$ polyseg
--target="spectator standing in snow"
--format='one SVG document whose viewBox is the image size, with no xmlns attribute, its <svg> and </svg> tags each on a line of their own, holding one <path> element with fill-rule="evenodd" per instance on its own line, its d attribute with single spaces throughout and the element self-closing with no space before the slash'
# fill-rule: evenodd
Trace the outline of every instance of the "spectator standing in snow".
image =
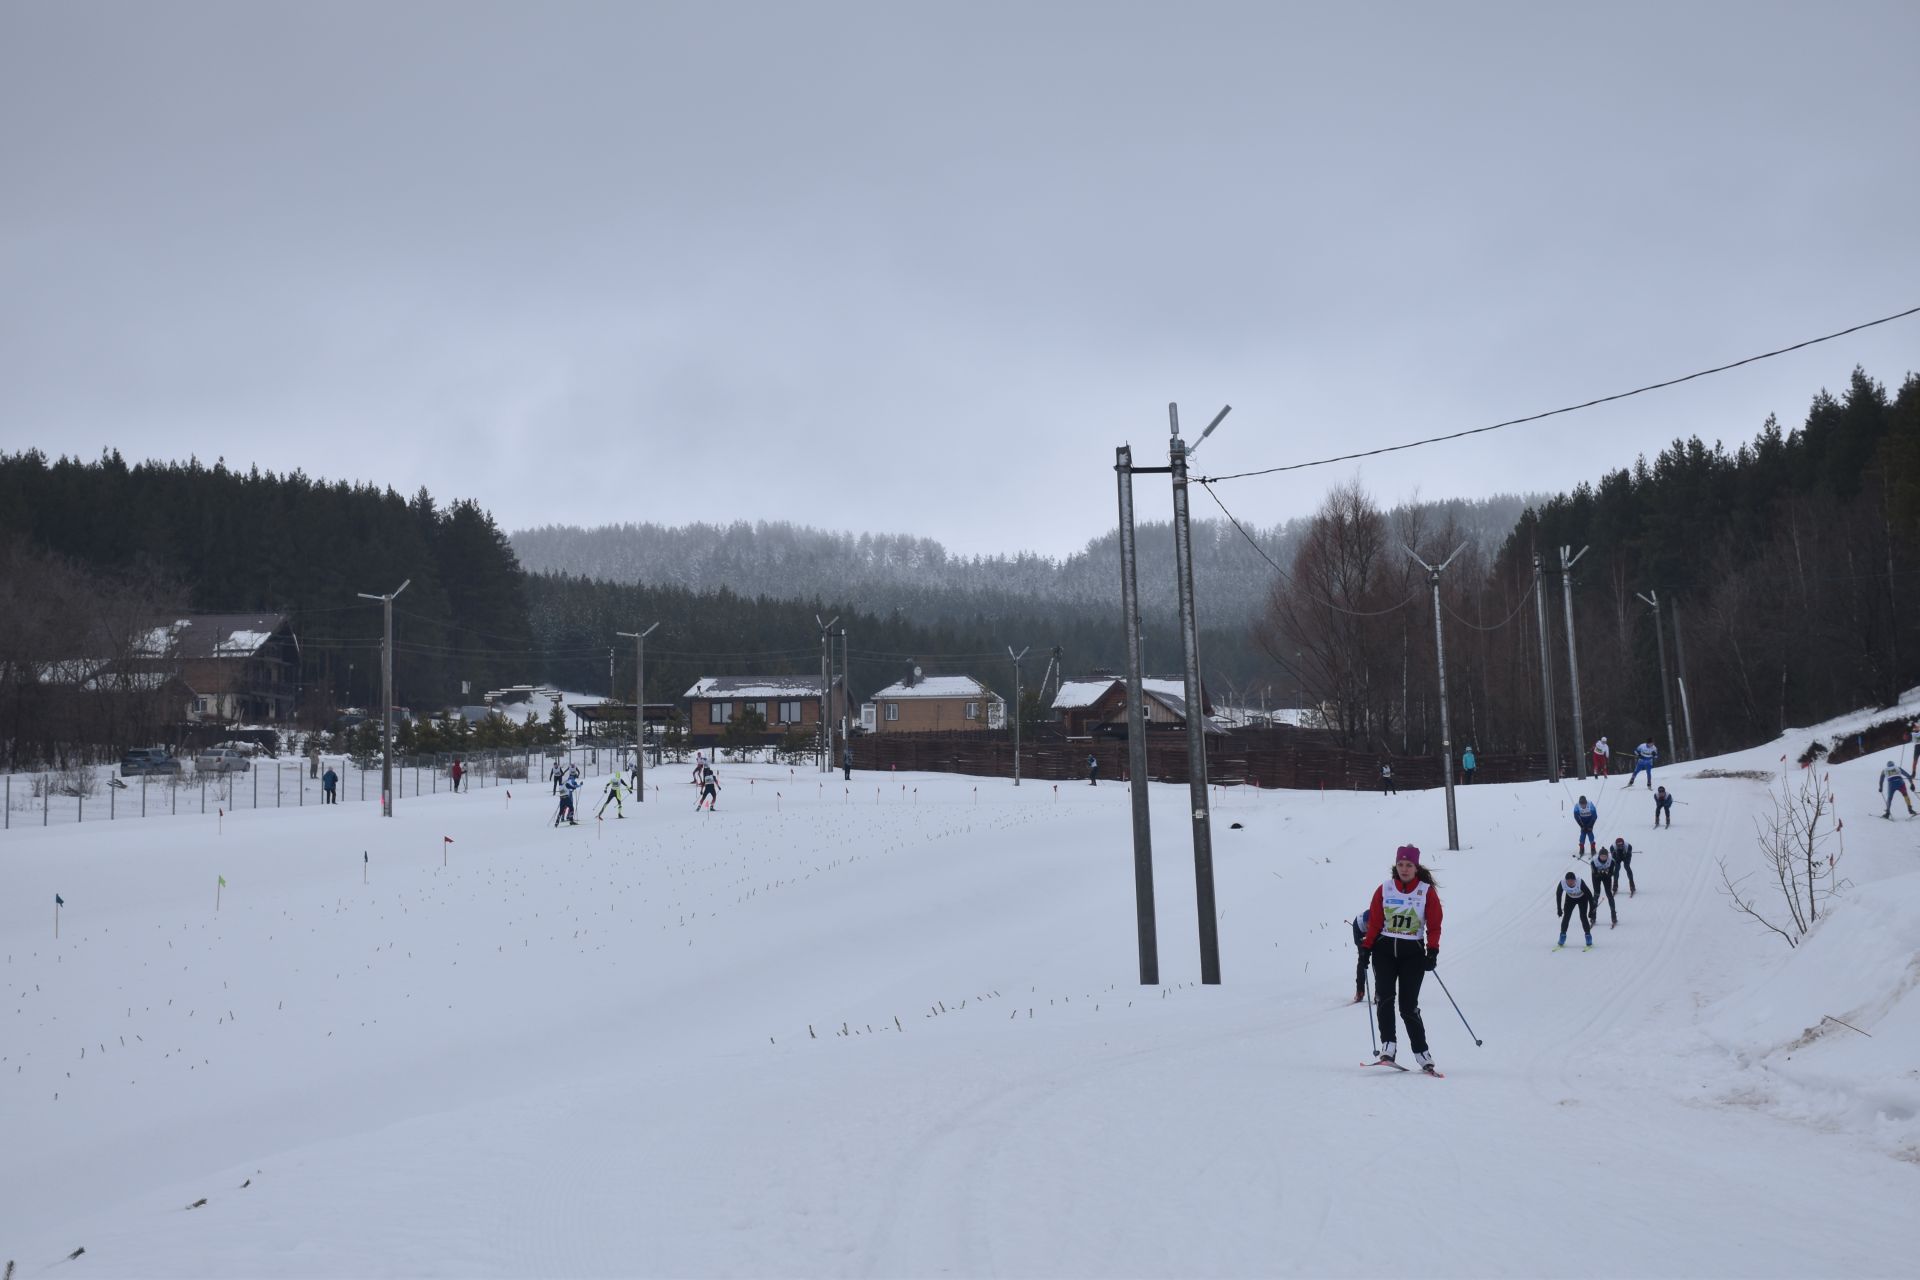
<svg viewBox="0 0 1920 1280">
<path fill-rule="evenodd" d="M 1087 761 L 1088 774 L 1090 785 L 1097 786 L 1099 766 L 1097 755 L 1090 753 Z"/>
<path fill-rule="evenodd" d="M 323 803 L 330 804 L 337 803 L 337 793 L 338 775 L 330 764 L 321 777 L 323 793 Z"/>
<path fill-rule="evenodd" d="M 1576 848 L 1576 857 L 1587 855 L 1596 842 L 1594 827 L 1597 820 L 1597 808 L 1582 794 L 1573 810 L 1573 816 L 1579 827 L 1580 833 Z"/>
<path fill-rule="evenodd" d="M 1465 784 L 1472 784 L 1477 762 L 1476 754 L 1473 746 L 1468 746 L 1462 755 L 1462 766 Z"/>
<path fill-rule="evenodd" d="M 1392 767 L 1390 763 L 1383 760 L 1380 766 L 1380 776 L 1383 795 L 1397 795 L 1397 790 L 1394 783 Z"/>
<path fill-rule="evenodd" d="M 1630 898 L 1636 894 L 1637 890 L 1631 865 L 1633 847 L 1622 837 L 1616 837 L 1612 847 L 1612 858 L 1617 867 L 1616 876 L 1616 889 L 1618 873 L 1624 873 L 1628 881 Z"/>
<path fill-rule="evenodd" d="M 1651 790 L 1654 786 L 1653 769 L 1659 755 L 1658 748 L 1650 739 L 1636 747 L 1632 774 L 1628 786 L 1633 786 L 1643 770 L 1648 778 L 1647 786 Z"/>
<path fill-rule="evenodd" d="M 850 781 L 853 764 L 853 755 L 850 744 L 843 747 L 842 763 L 844 780 Z"/>
<path fill-rule="evenodd" d="M 1654 796 L 1655 808 L 1655 819 L 1654 824 L 1657 829 L 1661 824 L 1661 818 L 1664 813 L 1666 820 L 1665 826 L 1671 828 L 1671 809 L 1673 802 L 1673 797 L 1663 785 L 1656 789 Z"/>
<path fill-rule="evenodd" d="M 1591 860 L 1594 922 L 1597 926 L 1597 914 L 1603 898 L 1611 913 L 1611 927 L 1617 927 L 1618 921 L 1616 895 L 1619 868 L 1613 857 L 1613 846 L 1599 846 Z"/>
<path fill-rule="evenodd" d="M 457 756 L 450 769 L 450 774 L 452 785 L 452 790 L 457 793 L 461 790 L 461 785 L 465 772 L 463 763 Z"/>
<path fill-rule="evenodd" d="M 1592 749 L 1591 762 L 1593 775 L 1605 778 L 1610 773 L 1610 749 L 1606 736 L 1602 735 L 1595 743 Z"/>
<path fill-rule="evenodd" d="M 321 753 L 317 737 L 309 736 L 308 743 L 308 753 L 311 778 L 316 778 L 320 776 Z"/>
<path fill-rule="evenodd" d="M 1594 911 L 1592 894 L 1574 871 L 1568 870 L 1556 890 L 1555 912 L 1560 924 L 1558 946 L 1564 947 L 1570 922 L 1577 907 L 1587 948 L 1593 945 L 1592 930 Z"/>
<path fill-rule="evenodd" d="M 1910 816 L 1915 816 L 1915 809 L 1909 793 L 1909 786 L 1915 778 L 1911 772 L 1901 769 L 1897 762 L 1889 760 L 1880 777 L 1880 785 L 1885 793 L 1886 804 L 1882 814 L 1883 818 L 1891 818 L 1891 806 L 1897 793 L 1905 803 Z"/>
<path fill-rule="evenodd" d="M 1910 741 L 1912 749 L 1912 756 L 1909 767 L 1909 772 L 1920 772 L 1920 718 L 1916 718 L 1910 725 Z"/>
<path fill-rule="evenodd" d="M 1403 845 L 1398 849 L 1392 871 L 1374 895 L 1368 910 L 1370 920 L 1361 945 L 1371 954 L 1381 1042 L 1379 1062 L 1394 1063 L 1397 1049 L 1394 1015 L 1396 1004 L 1408 1031 L 1410 1043 L 1423 1070 L 1434 1070 L 1417 1000 L 1424 975 L 1436 968 L 1443 913 L 1432 874 L 1418 863 L 1421 855 L 1417 846 Z"/>
</svg>

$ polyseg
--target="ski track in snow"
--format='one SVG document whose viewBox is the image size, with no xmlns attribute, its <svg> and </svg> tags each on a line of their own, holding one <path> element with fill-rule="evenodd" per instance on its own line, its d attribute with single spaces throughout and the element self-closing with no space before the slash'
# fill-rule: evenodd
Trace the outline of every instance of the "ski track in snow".
<svg viewBox="0 0 1920 1280">
<path fill-rule="evenodd" d="M 862 775 L 850 786 L 778 767 L 727 768 L 720 813 L 694 815 L 671 782 L 621 820 L 553 831 L 549 796 L 510 810 L 497 790 L 406 800 L 391 823 L 350 805 L 230 814 L 223 835 L 198 817 L 13 832 L 0 848 L 0 929 L 7 937 L 0 1047 L 0 1254 L 36 1275 L 81 1244 L 92 1275 L 1323 1275 L 1362 1267 L 1385 1207 L 1406 1200 L 1422 1221 L 1422 1268 L 1437 1275 L 1911 1275 L 1906 1225 L 1920 1192 L 1915 974 L 1913 829 L 1875 822 L 1847 828 L 1849 897 L 1796 953 L 1728 909 L 1716 862 L 1755 863 L 1750 817 L 1764 783 L 1689 779 L 1692 765 L 1662 773 L 1683 802 L 1681 826 L 1647 835 L 1651 801 L 1608 780 L 1593 790 L 1605 832 L 1632 839 L 1640 888 L 1592 951 L 1551 953 L 1553 880 L 1569 865 L 1570 795 L 1547 783 L 1461 788 L 1462 852 L 1445 852 L 1441 793 L 1218 792 L 1214 837 L 1225 986 L 1198 985 L 1185 787 L 1153 788 L 1160 988 L 1137 986 L 1127 790 L 928 775 Z M 1425 847 L 1448 910 L 1440 971 L 1486 1045 L 1476 1049 L 1436 980 L 1420 999 L 1444 1081 L 1360 1068 L 1370 1008 L 1346 1004 L 1354 957 L 1347 926 L 1408 837 Z M 1843 810 L 1871 785 L 1868 759 L 1832 768 Z M 1802 734 L 1703 766 L 1767 769 Z M 42 910 L 56 890 L 68 899 L 57 945 Z M 1820 1033 L 1835 1010 L 1875 1038 Z"/>
</svg>

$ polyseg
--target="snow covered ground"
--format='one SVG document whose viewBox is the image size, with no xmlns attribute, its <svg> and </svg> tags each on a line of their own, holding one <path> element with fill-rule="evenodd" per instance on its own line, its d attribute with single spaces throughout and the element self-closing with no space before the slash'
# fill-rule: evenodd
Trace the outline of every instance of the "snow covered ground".
<svg viewBox="0 0 1920 1280">
<path fill-rule="evenodd" d="M 1830 769 L 1845 824 L 1845 901 L 1794 951 L 1727 906 L 1716 860 L 1758 865 L 1752 823 L 1765 783 L 1688 777 L 1700 768 L 1775 769 L 1810 738 L 1805 730 L 1741 755 L 1662 772 L 1680 802 L 1673 830 L 1653 832 L 1648 793 L 1594 785 L 1603 834 L 1632 840 L 1639 887 L 1593 952 L 1551 952 L 1553 885 L 1573 853 L 1572 785 L 1482 786 L 1459 792 L 1462 852 L 1446 853 L 1442 796 L 1226 791 L 1214 812 L 1224 986 L 1199 986 L 1185 787 L 1153 788 L 1161 987 L 1138 986 L 1127 790 L 924 775 L 821 775 L 770 764 L 724 769 L 720 812 L 697 816 L 681 768 L 649 773 L 663 789 L 620 819 L 555 831 L 545 785 L 407 798 L 388 822 L 371 803 L 9 832 L 1 847 L 0 1252 L 25 1276 L 726 1275 L 1915 1275 L 1910 1229 L 1920 1190 L 1920 821 L 1880 821 L 1873 756 Z M 1354 915 L 1406 840 L 1426 849 L 1448 910 L 1440 972 L 1485 1045 L 1476 1047 L 1436 983 L 1422 1000 L 1444 1081 L 1368 1068 L 1367 1010 L 1351 1005 Z"/>
</svg>

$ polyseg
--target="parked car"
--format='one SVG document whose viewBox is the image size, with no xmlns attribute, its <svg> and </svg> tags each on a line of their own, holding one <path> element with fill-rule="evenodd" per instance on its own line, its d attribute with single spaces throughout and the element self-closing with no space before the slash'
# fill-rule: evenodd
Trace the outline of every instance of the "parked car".
<svg viewBox="0 0 1920 1280">
<path fill-rule="evenodd" d="M 180 762 L 169 755 L 163 747 L 132 748 L 124 754 L 120 767 L 121 776 L 134 776 L 150 774 L 179 774 L 183 771 Z"/>
<path fill-rule="evenodd" d="M 220 747 L 210 749 L 194 757 L 196 771 L 223 773 L 249 771 L 251 763 L 249 755 L 233 748 Z"/>
</svg>

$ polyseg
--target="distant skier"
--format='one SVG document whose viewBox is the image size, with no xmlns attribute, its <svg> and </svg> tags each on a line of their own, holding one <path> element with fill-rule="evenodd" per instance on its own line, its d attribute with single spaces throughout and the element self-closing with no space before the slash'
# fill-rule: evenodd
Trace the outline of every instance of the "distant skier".
<svg viewBox="0 0 1920 1280">
<path fill-rule="evenodd" d="M 850 782 L 853 765 L 853 754 L 849 743 L 843 749 L 842 764 L 844 780 Z"/>
<path fill-rule="evenodd" d="M 1583 856 L 1591 851 L 1596 842 L 1594 827 L 1597 821 L 1597 808 L 1582 794 L 1572 812 L 1580 832 L 1576 849 L 1576 856 Z"/>
<path fill-rule="evenodd" d="M 1596 776 L 1604 778 L 1610 773 L 1610 749 L 1607 738 L 1603 735 L 1594 744 L 1591 755 L 1592 773 Z"/>
<path fill-rule="evenodd" d="M 617 770 L 610 778 L 604 789 L 605 797 L 602 804 L 596 814 L 597 819 L 603 816 L 605 808 L 610 804 L 615 805 L 617 818 L 624 819 L 624 809 L 622 798 L 627 786 L 624 775 Z"/>
<path fill-rule="evenodd" d="M 702 773 L 707 767 L 703 752 L 697 752 L 693 768 L 693 780 L 696 785 L 700 782 Z"/>
<path fill-rule="evenodd" d="M 1625 873 L 1629 886 L 1629 897 L 1634 896 L 1637 891 L 1631 864 L 1634 848 L 1622 837 L 1616 837 L 1612 847 L 1612 859 L 1618 869 L 1616 873 L 1616 889 L 1618 874 Z"/>
<path fill-rule="evenodd" d="M 462 780 L 465 774 L 465 770 L 461 760 L 457 757 L 450 769 L 450 774 L 452 789 L 456 793 L 460 791 Z"/>
<path fill-rule="evenodd" d="M 717 776 L 711 767 L 703 762 L 700 766 L 698 783 L 699 789 L 699 797 L 696 803 L 696 813 L 703 808 L 708 812 L 713 812 L 717 806 L 717 793 L 719 786 Z"/>
<path fill-rule="evenodd" d="M 561 762 L 556 758 L 550 771 L 551 794 L 558 795 L 565 777 L 565 771 Z"/>
<path fill-rule="evenodd" d="M 554 823 L 555 828 L 564 822 L 569 825 L 579 826 L 575 816 L 575 793 L 581 785 L 577 772 L 570 772 L 561 784 L 560 798 Z"/>
<path fill-rule="evenodd" d="M 1912 751 L 1912 757 L 1909 767 L 1909 772 L 1920 773 L 1920 718 L 1916 718 L 1911 724 L 1909 732 Z"/>
<path fill-rule="evenodd" d="M 1908 787 L 1915 781 L 1913 773 L 1902 769 L 1895 761 L 1889 760 L 1880 776 L 1880 787 L 1885 792 L 1886 802 L 1882 817 L 1891 818 L 1891 808 L 1895 795 L 1900 796 L 1906 806 L 1910 816 L 1916 815 Z"/>
<path fill-rule="evenodd" d="M 1594 923 L 1597 924 L 1598 910 L 1603 897 L 1611 915 L 1611 927 L 1617 927 L 1618 921 L 1616 894 L 1619 866 L 1613 857 L 1613 849 L 1611 845 L 1598 847 L 1591 860 Z"/>
<path fill-rule="evenodd" d="M 1673 797 L 1663 785 L 1656 789 L 1653 797 L 1655 804 L 1655 817 L 1654 824 L 1656 828 L 1661 827 L 1661 819 L 1664 814 L 1666 820 L 1665 825 L 1671 828 L 1671 810 L 1673 803 Z"/>
<path fill-rule="evenodd" d="M 1569 925 L 1577 907 L 1587 948 L 1593 947 L 1592 929 L 1594 917 L 1594 906 L 1591 892 L 1574 871 L 1568 870 L 1557 887 L 1555 911 L 1560 926 L 1557 948 L 1565 946 Z"/>
<path fill-rule="evenodd" d="M 321 777 L 323 793 L 323 804 L 333 804 L 338 802 L 337 791 L 339 777 L 333 767 L 329 764 Z"/>
<path fill-rule="evenodd" d="M 1380 765 L 1380 776 L 1383 795 L 1397 795 L 1397 790 L 1395 786 L 1391 763 L 1383 760 Z"/>
<path fill-rule="evenodd" d="M 1090 785 L 1097 786 L 1099 767 L 1097 755 L 1090 753 L 1087 764 L 1088 774 Z"/>
<path fill-rule="evenodd" d="M 1435 969 L 1442 924 L 1442 907 L 1431 872 L 1419 865 L 1420 849 L 1410 844 L 1398 848 L 1392 872 L 1375 892 L 1368 910 L 1368 926 L 1361 945 L 1372 957 L 1381 1044 L 1378 1062 L 1393 1064 L 1397 1050 L 1394 1017 L 1396 997 L 1401 1018 L 1405 1021 L 1415 1056 L 1424 1071 L 1435 1073 L 1418 1004 L 1419 990 L 1425 973 Z"/>
<path fill-rule="evenodd" d="M 1465 750 L 1462 757 L 1462 766 L 1465 784 L 1471 784 L 1474 778 L 1477 762 L 1476 752 L 1472 746 L 1468 746 Z"/>
<path fill-rule="evenodd" d="M 1361 913 L 1350 922 L 1357 954 L 1354 1003 L 1364 1001 L 1366 995 L 1365 980 L 1370 958 L 1366 945 L 1366 935 L 1371 912 L 1370 908 Z"/>
<path fill-rule="evenodd" d="M 1648 778 L 1647 786 L 1651 790 L 1654 786 L 1653 769 L 1659 755 L 1658 748 L 1651 740 L 1644 741 L 1636 748 L 1632 773 L 1628 785 L 1633 786 L 1643 770 Z"/>
</svg>

